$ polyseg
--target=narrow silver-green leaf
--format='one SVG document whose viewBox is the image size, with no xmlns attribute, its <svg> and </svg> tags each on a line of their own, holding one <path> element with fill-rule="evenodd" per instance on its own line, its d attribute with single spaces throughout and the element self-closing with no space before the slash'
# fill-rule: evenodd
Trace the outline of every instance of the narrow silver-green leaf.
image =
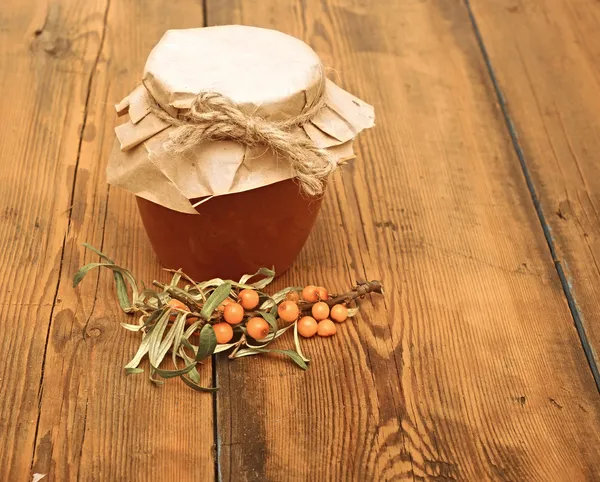
<svg viewBox="0 0 600 482">
<path fill-rule="evenodd" d="M 121 323 L 121 326 L 126 329 L 130 331 L 137 332 L 141 330 L 142 329 L 142 325 L 136 325 L 124 323 Z"/>
<path fill-rule="evenodd" d="M 125 367 L 126 371 L 129 368 L 136 368 L 140 363 L 146 354 L 150 349 L 151 345 L 157 337 L 159 331 L 155 330 L 162 321 L 166 324 L 169 319 L 170 310 L 165 310 L 161 315 L 158 321 L 142 339 L 142 342 L 141 342 L 137 352 L 133 358 Z M 161 334 L 162 337 L 162 331 Z"/>
<path fill-rule="evenodd" d="M 131 300 L 130 300 L 125 281 L 123 275 L 117 271 L 113 271 L 113 276 L 115 280 L 118 301 L 121 308 L 125 313 L 131 312 L 133 308 Z"/>
<path fill-rule="evenodd" d="M 199 384 L 201 380 L 200 377 L 199 373 L 196 367 L 194 367 L 188 374 L 189 377 L 194 383 Z"/>
<path fill-rule="evenodd" d="M 137 368 L 125 368 L 125 371 L 127 375 L 137 374 L 139 373 L 143 373 L 144 371 L 143 369 L 139 368 L 135 367 Z"/>
<path fill-rule="evenodd" d="M 171 310 L 167 309 L 164 314 L 158 321 L 152 330 L 153 337 L 151 342 L 149 346 L 148 355 L 150 362 L 152 366 L 158 366 L 163 359 L 159 359 L 160 346 L 161 347 L 163 335 L 167 327 Z"/>
<path fill-rule="evenodd" d="M 229 296 L 231 288 L 231 282 L 224 282 L 215 289 L 205 303 L 203 307 L 201 312 L 201 316 L 206 320 L 210 320 L 210 317 L 220 304 Z"/>
<path fill-rule="evenodd" d="M 310 360 L 306 357 L 303 354 L 300 345 L 299 337 L 298 335 L 297 322 L 296 322 L 292 325 L 294 325 L 294 340 L 296 351 L 300 357 L 304 362 L 309 362 Z"/>
<path fill-rule="evenodd" d="M 173 370 L 164 370 L 160 369 L 153 365 L 153 371 L 160 376 L 165 379 L 172 378 L 184 375 L 188 373 L 195 367 L 195 362 L 181 369 Z"/>
<path fill-rule="evenodd" d="M 114 264 L 114 261 L 96 248 L 87 243 L 83 242 L 85 243 L 82 243 L 82 246 L 92 251 L 98 255 L 102 258 L 103 258 L 109 263 Z"/>
<path fill-rule="evenodd" d="M 259 311 L 260 316 L 264 318 L 270 326 L 271 328 L 272 333 L 276 333 L 278 331 L 278 327 L 276 319 L 271 313 L 263 311 Z"/>
<path fill-rule="evenodd" d="M 213 328 L 210 324 L 206 324 L 202 329 L 200 335 L 199 346 L 195 358 L 197 362 L 212 355 L 216 347 L 217 343 L 216 335 Z"/>
<path fill-rule="evenodd" d="M 309 369 L 303 358 L 301 358 L 299 354 L 291 350 L 285 350 L 274 349 L 269 352 L 282 354 L 289 357 L 290 358 L 299 366 L 304 370 L 305 370 Z"/>
<path fill-rule="evenodd" d="M 226 351 L 234 347 L 238 343 L 229 343 L 227 344 L 221 344 L 217 345 L 213 353 L 214 354 L 215 354 Z"/>
<path fill-rule="evenodd" d="M 275 271 L 262 267 L 255 273 L 251 275 L 244 275 L 240 280 L 240 284 L 248 284 L 248 281 L 253 278 L 259 276 L 265 276 L 265 278 L 256 282 L 250 284 L 253 288 L 258 289 L 262 289 L 268 285 L 273 281 L 275 275 Z"/>
<path fill-rule="evenodd" d="M 112 266 L 112 264 L 95 262 L 91 263 L 85 265 L 78 270 L 74 276 L 73 281 L 73 288 L 77 287 L 78 285 L 89 271 L 95 268 L 103 266 Z"/>
<path fill-rule="evenodd" d="M 218 387 L 203 387 L 184 376 L 181 376 L 181 380 L 187 385 L 191 388 L 197 391 L 202 392 L 214 392 L 218 391 Z"/>
<path fill-rule="evenodd" d="M 295 351 L 289 350 L 272 349 L 258 348 L 254 348 L 250 349 L 245 349 L 238 351 L 234 358 L 236 358 L 264 353 L 273 353 L 280 354 L 284 355 L 288 357 L 304 370 L 307 370 L 308 367 L 305 362 Z"/>
</svg>

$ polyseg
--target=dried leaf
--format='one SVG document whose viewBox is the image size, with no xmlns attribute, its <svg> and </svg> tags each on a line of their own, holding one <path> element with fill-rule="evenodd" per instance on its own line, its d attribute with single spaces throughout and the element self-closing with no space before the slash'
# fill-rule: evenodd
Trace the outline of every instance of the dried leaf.
<svg viewBox="0 0 600 482">
<path fill-rule="evenodd" d="M 183 382 L 191 388 L 197 391 L 204 392 L 214 392 L 218 391 L 218 387 L 203 387 L 184 376 L 182 376 L 181 379 Z"/>
<path fill-rule="evenodd" d="M 300 345 L 300 343 L 298 335 L 297 322 L 293 323 L 294 329 L 294 340 L 296 351 L 300 357 L 304 362 L 309 362 L 310 360 L 303 355 Z"/>
<path fill-rule="evenodd" d="M 232 348 L 238 344 L 236 343 L 230 343 L 226 344 L 218 344 L 215 349 L 213 353 L 214 354 L 215 354 L 226 351 Z"/>
<path fill-rule="evenodd" d="M 252 287 L 259 290 L 265 287 L 273 281 L 275 275 L 275 271 L 262 267 L 255 273 L 251 275 L 244 275 L 240 280 L 239 284 L 248 284 L 249 280 L 257 276 L 265 276 L 265 278 L 254 283 L 250 283 L 250 287 Z"/>
<path fill-rule="evenodd" d="M 157 336 L 157 331 L 154 330 L 163 320 L 166 325 L 170 312 L 168 309 L 163 312 L 158 321 L 154 326 L 144 337 L 141 342 L 137 352 L 134 357 L 125 367 L 126 371 L 128 369 L 137 368 L 143 357 L 147 354 L 150 349 L 151 345 L 154 341 Z"/>
<path fill-rule="evenodd" d="M 195 357 L 196 361 L 200 361 L 212 355 L 215 349 L 217 344 L 216 335 L 213 328 L 210 324 L 206 324 L 202 329 L 200 335 L 199 346 Z"/>
<path fill-rule="evenodd" d="M 352 317 L 356 315 L 359 311 L 359 306 L 357 306 L 353 308 L 348 308 L 348 317 Z"/>
<path fill-rule="evenodd" d="M 236 358 L 247 356 L 255 355 L 263 353 L 273 353 L 280 354 L 284 355 L 288 357 L 304 370 L 308 370 L 308 367 L 303 359 L 295 351 L 289 350 L 255 348 L 245 349 L 239 350 L 235 357 Z"/>
<path fill-rule="evenodd" d="M 278 327 L 276 319 L 271 313 L 263 311 L 259 311 L 260 316 L 264 318 L 268 323 L 271 327 L 272 333 L 276 333 L 278 331 Z"/>
<path fill-rule="evenodd" d="M 206 320 L 210 320 L 210 317 L 220 304 L 229 296 L 231 289 L 231 282 L 224 282 L 215 289 L 205 303 L 203 307 L 201 312 L 201 316 Z"/>
<path fill-rule="evenodd" d="M 184 375 L 188 373 L 195 367 L 195 362 L 181 369 L 171 370 L 162 370 L 154 366 L 152 367 L 155 373 L 163 378 L 167 379 L 176 377 Z"/>
</svg>

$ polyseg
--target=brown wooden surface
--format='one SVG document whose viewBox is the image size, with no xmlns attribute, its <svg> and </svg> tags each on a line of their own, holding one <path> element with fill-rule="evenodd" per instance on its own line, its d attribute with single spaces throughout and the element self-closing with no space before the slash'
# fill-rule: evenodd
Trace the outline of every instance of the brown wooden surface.
<svg viewBox="0 0 600 482">
<path fill-rule="evenodd" d="M 600 400 L 464 4 L 451 0 L 391 2 L 294 0 L 178 2 L 11 0 L 0 4 L 0 191 L 0 457 L 0 480 L 30 480 L 32 473 L 50 473 L 46 480 L 211 480 L 216 473 L 223 480 L 595 480 L 600 479 Z M 209 24 L 238 23 L 274 27 L 302 38 L 318 51 L 334 80 L 376 106 L 378 126 L 359 138 L 357 161 L 335 176 L 315 230 L 296 264 L 276 285 L 322 283 L 339 292 L 358 278 L 379 278 L 386 284 L 386 297 L 365 300 L 360 318 L 341 327 L 336 338 L 310 340 L 303 345 L 313 361 L 307 373 L 282 360 L 267 358 L 217 359 L 219 395 L 196 394 L 174 380 L 162 388 L 152 387 L 144 376 L 124 377 L 122 367 L 134 352 L 137 338 L 117 325 L 126 318 L 115 308 L 112 277 L 107 273 L 92 274 L 76 291 L 70 287 L 73 273 L 82 263 L 96 259 L 78 245 L 86 241 L 102 248 L 145 280 L 163 277 L 141 226 L 131 194 L 106 187 L 104 169 L 113 142 L 113 106 L 139 79 L 146 55 L 165 29 L 203 25 L 203 9 Z M 548 218 L 558 200 L 561 215 L 550 221 L 592 340 L 598 338 L 597 269 L 592 266 L 599 226 L 594 158 L 598 146 L 597 109 L 598 7 L 592 2 L 508 2 L 477 1 L 474 10 L 507 98 Z M 210 366 L 202 371 L 210 383 Z"/>
<path fill-rule="evenodd" d="M 133 269 L 141 279 L 166 278 L 155 261 L 131 196 L 107 187 L 104 171 L 114 138 L 114 106 L 138 81 L 147 54 L 168 26 L 181 28 L 202 24 L 202 5 L 143 2 L 81 2 L 77 0 L 2 4 L 0 85 L 7 94 L 0 99 L 2 112 L 15 118 L 0 128 L 1 150 L 0 291 L 0 339 L 2 366 L 0 480 L 28 480 L 28 473 L 51 473 L 51 480 L 165 480 L 171 476 L 186 480 L 211 479 L 214 469 L 211 397 L 198 396 L 180 383 L 171 383 L 166 391 L 151 386 L 145 376 L 125 377 L 122 369 L 136 349 L 137 337 L 122 330 L 117 322 L 126 320 L 114 303 L 114 283 L 109 273 L 94 273 L 73 291 L 72 275 L 83 263 L 98 260 L 79 245 L 86 241 L 111 253 L 112 257 Z M 203 371 L 211 381 L 209 366 Z"/>
<path fill-rule="evenodd" d="M 547 0 L 522 2 L 501 0 L 497 1 L 473 1 L 473 8 L 501 87 L 508 100 L 508 109 L 518 132 L 520 140 L 543 211 L 557 247 L 558 257 L 564 267 L 594 353 L 595 362 L 600 365 L 600 86 L 600 1 Z"/>
</svg>

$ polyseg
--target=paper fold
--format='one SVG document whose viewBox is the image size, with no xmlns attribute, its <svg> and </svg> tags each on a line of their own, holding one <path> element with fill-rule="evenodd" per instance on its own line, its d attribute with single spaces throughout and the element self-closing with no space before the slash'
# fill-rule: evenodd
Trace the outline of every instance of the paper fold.
<svg viewBox="0 0 600 482">
<path fill-rule="evenodd" d="M 116 107 L 118 114 L 128 114 L 128 120 L 115 128 L 117 139 L 107 170 L 108 182 L 126 189 L 139 196 L 180 212 L 197 213 L 190 201 L 207 196 L 218 196 L 253 189 L 294 177 L 288 162 L 266 148 L 250 148 L 231 141 L 208 142 L 183 155 L 174 156 L 165 152 L 163 146 L 176 129 L 151 113 L 151 105 L 158 105 L 176 116 L 189 107 L 199 91 L 211 88 L 230 96 L 242 108 L 273 120 L 289 118 L 302 112 L 308 102 L 312 103 L 321 83 L 326 82 L 324 92 L 325 105 L 312 120 L 298 129 L 318 146 L 327 149 L 338 163 L 354 157 L 352 143 L 359 132 L 374 125 L 374 108 L 325 78 L 317 56 L 306 44 L 279 32 L 251 27 L 227 26 L 178 31 L 169 31 L 153 51 L 148 61 L 143 81 Z M 202 54 L 205 43 L 214 50 L 221 42 L 230 47 L 232 36 L 246 46 L 246 55 L 257 55 L 256 62 L 264 72 L 251 72 L 252 62 L 245 66 L 246 77 L 236 71 L 236 51 L 228 56 L 222 52 L 201 67 L 187 65 L 178 56 L 177 42 L 196 42 L 198 54 Z M 247 48 L 256 38 L 263 50 L 275 49 L 282 56 L 278 61 L 272 52 L 255 52 Z M 268 85 L 260 87 L 269 98 L 264 102 L 257 101 L 255 90 L 263 76 Z M 240 90 L 230 77 L 236 75 Z M 273 38 L 286 38 L 273 45 Z M 245 56 L 238 63 L 249 62 Z M 209 75 L 202 67 L 211 69 Z M 288 50 L 279 52 L 279 46 Z"/>
</svg>

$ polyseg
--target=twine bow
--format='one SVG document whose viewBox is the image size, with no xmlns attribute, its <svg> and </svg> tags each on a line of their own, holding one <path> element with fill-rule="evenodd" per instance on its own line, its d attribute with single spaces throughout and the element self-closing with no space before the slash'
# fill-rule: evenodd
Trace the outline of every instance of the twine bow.
<svg viewBox="0 0 600 482">
<path fill-rule="evenodd" d="M 283 121 L 272 121 L 243 112 L 235 102 L 228 97 L 217 92 L 205 91 L 198 94 L 188 111 L 179 117 L 174 117 L 159 107 L 153 109 L 154 114 L 165 122 L 180 128 L 164 147 L 170 153 L 181 154 L 205 141 L 232 140 L 250 147 L 262 145 L 273 150 L 278 155 L 287 158 L 304 191 L 311 196 L 323 194 L 325 178 L 335 169 L 336 162 L 326 150 L 318 147 L 309 139 L 291 129 L 310 121 L 324 105 L 322 87 L 316 101 L 299 115 Z"/>
</svg>

